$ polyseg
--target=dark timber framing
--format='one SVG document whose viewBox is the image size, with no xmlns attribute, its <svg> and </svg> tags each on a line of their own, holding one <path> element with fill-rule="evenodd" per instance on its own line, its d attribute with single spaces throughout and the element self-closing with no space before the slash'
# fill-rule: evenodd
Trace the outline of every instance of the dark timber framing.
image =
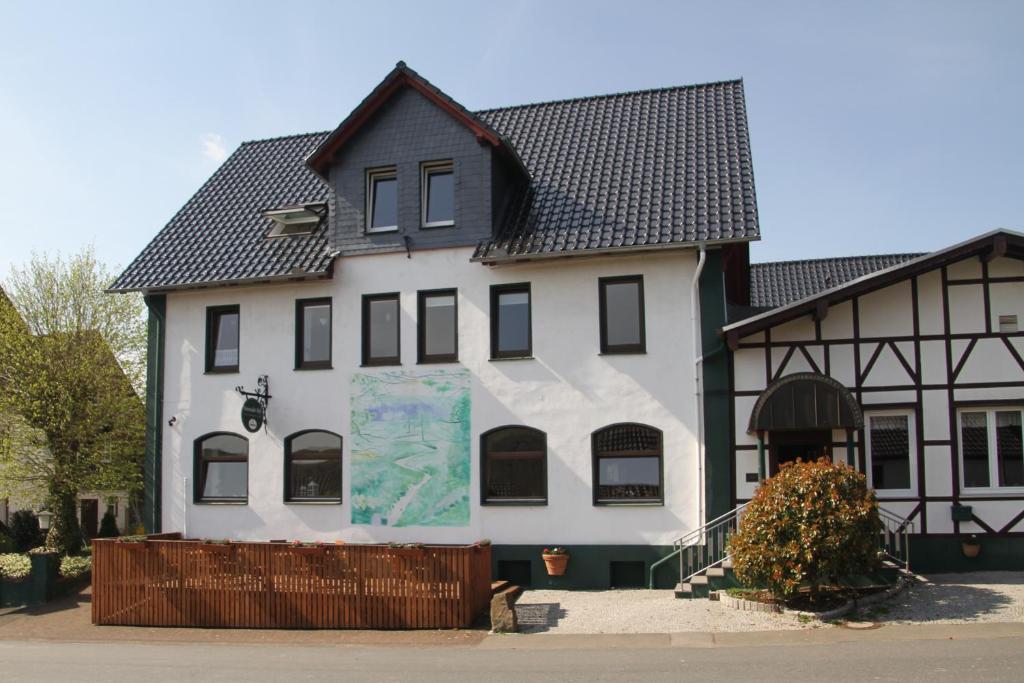
<svg viewBox="0 0 1024 683">
<path fill-rule="evenodd" d="M 848 388 L 864 412 L 904 409 L 913 412 L 914 451 L 910 454 L 916 464 L 916 495 L 882 496 L 879 502 L 915 503 L 911 512 L 919 533 L 935 537 L 958 537 L 962 532 L 960 521 L 952 520 L 953 534 L 929 532 L 928 503 L 943 503 L 931 513 L 950 504 L 1024 500 L 1024 495 L 1014 491 L 964 495 L 961 490 L 958 411 L 965 406 L 1024 405 L 1024 397 L 986 399 L 975 394 L 959 399 L 962 390 L 1016 390 L 1024 387 L 1024 382 L 1011 376 L 1001 381 L 960 381 L 971 354 L 980 355 L 980 342 L 998 339 L 1006 348 L 1018 369 L 1024 370 L 1024 360 L 1011 341 L 1024 338 L 1024 332 L 1000 333 L 992 327 L 993 312 L 990 289 L 991 284 L 1024 282 L 1022 277 L 991 276 L 989 265 L 995 255 L 1024 259 L 1024 236 L 998 231 L 929 255 L 793 304 L 722 328 L 719 333 L 733 350 L 764 350 L 765 387 L 786 373 L 791 360 L 798 355 L 828 376 L 835 364 L 834 354 L 841 348 L 856 380 Z M 866 337 L 862 332 L 862 297 L 902 281 L 909 282 L 912 334 Z M 951 289 L 969 285 L 980 286 L 985 319 L 981 327 L 969 332 L 953 327 Z M 921 279 L 927 275 L 941 287 L 941 318 L 937 332 L 922 332 Z M 853 336 L 823 338 L 821 329 L 822 309 L 849 301 Z M 928 446 L 949 449 L 950 492 L 944 495 L 930 491 L 926 467 L 942 466 L 925 456 Z M 928 392 L 932 392 L 930 416 L 935 414 L 937 393 L 945 398 L 948 427 L 946 438 L 925 438 L 925 414 Z M 773 327 L 810 315 L 814 321 L 813 339 L 780 340 L 772 336 Z M 888 351 L 906 374 L 906 382 L 893 377 L 891 383 L 866 383 L 881 355 Z M 989 523 L 975 510 L 973 521 L 989 536 L 1023 537 L 1024 530 L 1012 531 L 1024 518 L 1024 511 L 1004 523 Z M 926 376 L 923 366 L 924 343 L 942 346 L 942 356 L 932 355 L 933 364 L 941 358 L 944 379 L 933 372 Z M 982 277 L 951 278 L 951 264 L 977 257 Z M 764 389 L 737 390 L 734 373 L 730 373 L 731 403 L 735 410 L 736 398 L 762 396 Z M 858 469 L 865 472 L 867 461 L 864 428 L 857 430 L 856 450 Z M 753 444 L 736 444 L 733 430 L 733 454 L 756 450 Z M 733 506 L 747 499 L 737 496 L 735 475 L 730 479 Z M 887 402 L 883 395 L 896 391 L 901 395 Z M 743 423 L 747 415 L 734 416 L 731 424 Z M 756 333 L 763 333 L 763 340 L 748 341 Z M 833 447 L 846 445 L 835 441 Z"/>
</svg>

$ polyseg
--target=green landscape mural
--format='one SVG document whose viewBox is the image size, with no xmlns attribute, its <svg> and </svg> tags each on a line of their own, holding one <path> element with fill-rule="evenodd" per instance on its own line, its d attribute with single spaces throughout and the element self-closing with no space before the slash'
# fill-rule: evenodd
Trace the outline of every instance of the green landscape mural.
<svg viewBox="0 0 1024 683">
<path fill-rule="evenodd" d="M 352 524 L 399 526 L 465 526 L 469 523 L 470 448 L 470 376 L 466 370 L 451 371 L 411 372 L 394 371 L 377 374 L 355 374 L 352 380 L 352 456 L 351 479 Z"/>
</svg>

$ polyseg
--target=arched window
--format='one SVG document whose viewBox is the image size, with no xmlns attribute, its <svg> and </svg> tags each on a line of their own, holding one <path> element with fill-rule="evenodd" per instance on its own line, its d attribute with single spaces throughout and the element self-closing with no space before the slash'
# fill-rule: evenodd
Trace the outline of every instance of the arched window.
<svg viewBox="0 0 1024 683">
<path fill-rule="evenodd" d="M 291 435 L 285 441 L 285 501 L 290 502 L 341 502 L 342 438 L 338 435 L 324 430 L 306 430 Z"/>
<path fill-rule="evenodd" d="M 661 504 L 664 500 L 663 475 L 663 445 L 662 432 L 655 428 L 640 424 L 627 423 L 609 426 L 595 432 L 592 436 L 593 462 L 593 501 L 595 505 L 632 503 L 641 504 Z"/>
<path fill-rule="evenodd" d="M 240 435 L 229 433 L 211 433 L 196 439 L 194 447 L 194 499 L 196 503 L 215 502 L 247 503 L 248 479 L 248 440 Z"/>
<path fill-rule="evenodd" d="M 481 436 L 482 475 L 481 480 L 481 503 L 486 504 L 547 504 L 546 434 L 539 430 L 522 426 L 506 426 L 490 430 Z"/>
</svg>

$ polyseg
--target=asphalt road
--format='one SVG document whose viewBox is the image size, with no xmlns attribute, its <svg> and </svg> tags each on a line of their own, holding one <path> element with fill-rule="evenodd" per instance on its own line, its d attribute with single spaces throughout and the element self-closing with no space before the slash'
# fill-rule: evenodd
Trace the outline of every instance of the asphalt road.
<svg viewBox="0 0 1024 683">
<path fill-rule="evenodd" d="M 1024 636 L 958 640 L 908 640 L 716 647 L 650 647 L 641 642 L 613 647 L 581 640 L 567 647 L 519 647 L 515 641 L 504 641 L 500 647 L 310 646 L 173 643 L 72 643 L 0 641 L 0 681 L 128 681 L 132 683 L 183 680 L 264 682 L 317 680 L 432 683 L 457 681 L 520 682 L 533 680 L 602 682 L 609 681 L 679 682 L 688 680 L 729 681 L 844 682 L 862 681 L 995 682 L 1024 680 Z"/>
</svg>

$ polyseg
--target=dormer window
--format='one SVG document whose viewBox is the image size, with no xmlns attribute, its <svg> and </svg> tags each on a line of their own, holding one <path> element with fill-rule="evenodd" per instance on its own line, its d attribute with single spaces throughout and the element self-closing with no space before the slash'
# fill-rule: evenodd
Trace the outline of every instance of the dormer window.
<svg viewBox="0 0 1024 683">
<path fill-rule="evenodd" d="M 267 237 L 271 238 L 311 234 L 319 225 L 327 210 L 325 203 L 311 203 L 294 205 L 264 211 L 262 215 L 272 220 L 275 225 Z"/>
<path fill-rule="evenodd" d="M 397 174 L 395 166 L 367 171 L 367 222 L 366 233 L 398 231 L 398 215 Z"/>
<path fill-rule="evenodd" d="M 454 167 L 451 161 L 425 163 L 422 167 L 421 186 L 422 227 L 426 228 L 454 226 Z"/>
</svg>

